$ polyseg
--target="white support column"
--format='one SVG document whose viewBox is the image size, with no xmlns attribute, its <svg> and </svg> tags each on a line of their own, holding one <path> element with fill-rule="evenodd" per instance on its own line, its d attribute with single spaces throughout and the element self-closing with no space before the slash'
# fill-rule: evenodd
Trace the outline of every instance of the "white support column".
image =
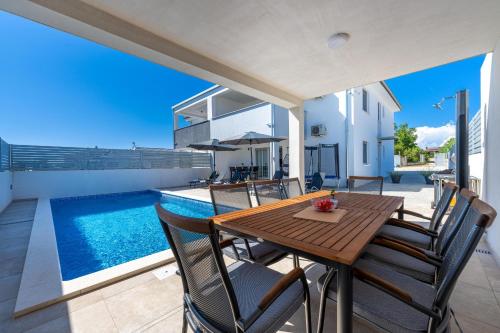
<svg viewBox="0 0 500 333">
<path fill-rule="evenodd" d="M 303 105 L 289 109 L 289 178 L 298 177 L 303 187 L 305 186 L 305 177 L 304 154 L 304 109 Z"/>
<path fill-rule="evenodd" d="M 173 114 L 173 129 L 174 131 L 178 129 L 178 116 L 175 111 L 171 114 Z"/>
<path fill-rule="evenodd" d="M 484 167 L 482 183 L 482 197 L 498 211 L 500 211 L 500 179 L 498 175 L 498 165 L 500 165 L 500 157 L 498 145 L 500 138 L 499 123 L 500 125 L 500 41 L 498 41 L 495 50 L 492 55 L 491 70 L 491 76 L 489 80 L 489 87 L 481 87 L 481 89 L 485 88 L 489 90 L 489 96 L 484 119 Z M 487 239 L 498 263 L 500 263 L 500 225 L 498 221 L 492 225 L 487 234 Z"/>
</svg>

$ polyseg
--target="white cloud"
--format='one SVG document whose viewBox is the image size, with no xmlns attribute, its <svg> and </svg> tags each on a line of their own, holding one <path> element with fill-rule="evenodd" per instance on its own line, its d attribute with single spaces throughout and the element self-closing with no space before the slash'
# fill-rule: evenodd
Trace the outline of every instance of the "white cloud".
<svg viewBox="0 0 500 333">
<path fill-rule="evenodd" d="M 438 147 L 445 143 L 448 139 L 455 136 L 455 125 L 451 123 L 438 127 L 430 127 L 428 126 L 416 127 L 417 139 L 417 145 L 422 148 L 431 147 Z"/>
</svg>

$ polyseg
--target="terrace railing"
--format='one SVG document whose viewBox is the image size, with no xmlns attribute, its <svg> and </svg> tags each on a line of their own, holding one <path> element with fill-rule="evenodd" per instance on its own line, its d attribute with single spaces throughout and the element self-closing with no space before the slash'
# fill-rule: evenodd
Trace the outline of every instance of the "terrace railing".
<svg viewBox="0 0 500 333">
<path fill-rule="evenodd" d="M 0 138 L 0 171 L 5 171 L 10 170 L 11 161 L 10 146 L 9 144 Z"/>
<path fill-rule="evenodd" d="M 200 123 L 199 123 L 178 129 L 174 131 L 174 142 L 175 148 L 184 148 L 191 144 L 204 141 L 210 140 L 210 121 L 205 121 Z"/>
<path fill-rule="evenodd" d="M 4 163 L 3 142 L 2 145 L 2 166 L 11 165 L 7 169 L 15 171 L 81 170 L 99 170 L 122 169 L 160 169 L 211 167 L 211 155 L 207 153 L 189 152 L 183 152 L 164 149 L 140 148 L 132 150 L 124 149 L 85 148 L 48 146 L 20 145 L 5 145 L 10 148 L 10 160 Z"/>
</svg>

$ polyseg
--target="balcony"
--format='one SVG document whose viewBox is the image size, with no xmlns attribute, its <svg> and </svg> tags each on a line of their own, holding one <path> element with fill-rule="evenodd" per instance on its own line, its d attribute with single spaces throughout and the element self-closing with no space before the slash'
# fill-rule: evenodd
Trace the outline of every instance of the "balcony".
<svg viewBox="0 0 500 333">
<path fill-rule="evenodd" d="M 204 121 L 199 123 L 178 129 L 174 131 L 174 148 L 186 148 L 189 144 L 209 140 L 210 138 L 210 121 Z"/>
</svg>

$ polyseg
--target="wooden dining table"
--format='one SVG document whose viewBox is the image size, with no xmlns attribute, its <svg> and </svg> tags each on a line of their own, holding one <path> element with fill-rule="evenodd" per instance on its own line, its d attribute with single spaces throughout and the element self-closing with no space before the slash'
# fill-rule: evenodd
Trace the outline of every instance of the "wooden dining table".
<svg viewBox="0 0 500 333">
<path fill-rule="evenodd" d="M 404 197 L 393 196 L 337 192 L 334 197 L 338 200 L 338 208 L 347 211 L 336 223 L 293 217 L 298 213 L 311 205 L 311 200 L 330 196 L 330 191 L 320 191 L 252 208 L 226 213 L 212 217 L 217 228 L 235 235 L 256 240 L 260 242 L 267 242 L 285 251 L 325 265 L 329 268 L 321 293 L 318 323 L 318 332 L 322 332 L 326 299 L 331 282 L 337 273 L 337 332 L 352 332 L 353 298 L 353 266 L 365 248 L 388 219 L 404 205 Z"/>
</svg>

